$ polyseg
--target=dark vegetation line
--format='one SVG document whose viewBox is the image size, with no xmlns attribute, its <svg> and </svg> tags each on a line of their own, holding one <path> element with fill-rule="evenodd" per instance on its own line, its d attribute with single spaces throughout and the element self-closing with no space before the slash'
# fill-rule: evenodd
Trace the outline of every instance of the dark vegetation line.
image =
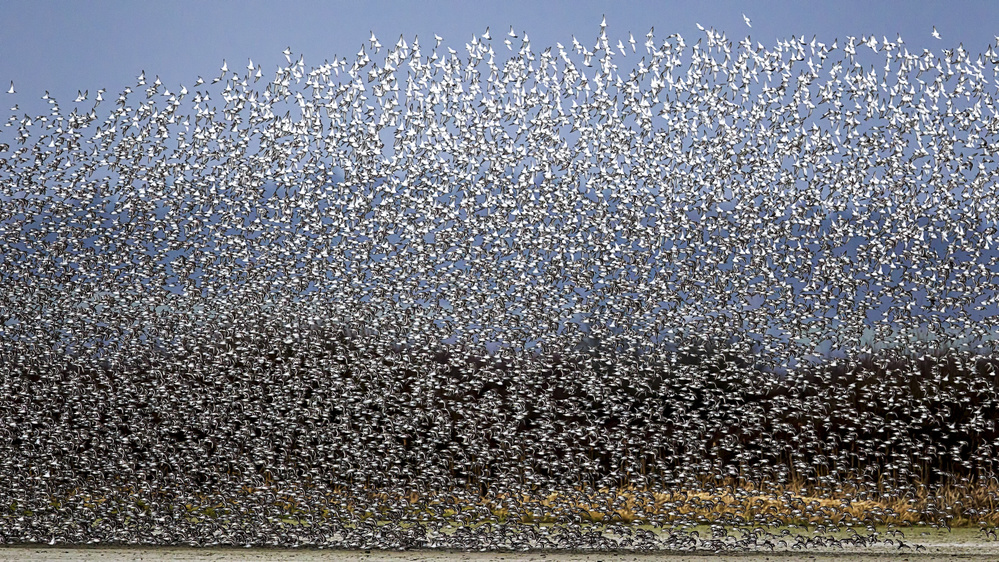
<svg viewBox="0 0 999 562">
<path fill-rule="evenodd" d="M 753 369 L 748 360 L 709 346 L 692 346 L 659 360 L 617 354 L 601 348 L 555 354 L 548 357 L 475 354 L 454 346 L 409 350 L 389 348 L 363 336 L 323 328 L 296 343 L 272 332 L 220 331 L 214 340 L 183 343 L 183 356 L 134 356 L 129 364 L 10 357 L 21 369 L 3 380 L 11 400 L 3 415 L 15 429 L 5 441 L 10 455 L 49 457 L 45 444 L 60 434 L 77 448 L 57 457 L 59 467 L 75 477 L 107 476 L 119 462 L 147 480 L 189 478 L 199 486 L 220 481 L 214 469 L 228 467 L 247 476 L 269 474 L 291 479 L 316 478 L 378 487 L 432 482 L 441 477 L 488 493 L 509 482 L 541 486 L 638 485 L 669 489 L 706 474 L 783 483 L 797 478 L 821 486 L 889 479 L 909 485 L 941 485 L 962 479 L 986 480 L 994 474 L 999 359 L 946 350 L 912 359 L 888 350 L 856 361 L 807 366 L 785 380 Z M 102 398 L 94 411 L 77 409 L 69 392 L 89 392 Z M 361 470 L 363 454 L 386 456 Z"/>
</svg>

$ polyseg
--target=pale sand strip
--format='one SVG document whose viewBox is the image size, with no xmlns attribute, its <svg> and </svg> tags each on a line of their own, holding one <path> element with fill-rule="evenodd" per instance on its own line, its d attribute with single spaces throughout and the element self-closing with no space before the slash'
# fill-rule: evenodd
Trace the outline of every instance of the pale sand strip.
<svg viewBox="0 0 999 562">
<path fill-rule="evenodd" d="M 701 553 L 647 553 L 625 552 L 584 553 L 566 552 L 467 552 L 446 550 L 384 551 L 375 550 L 367 551 L 270 549 L 191 548 L 185 547 L 52 547 L 20 546 L 0 547 L 0 562 L 67 561 L 73 560 L 115 562 L 146 561 L 190 561 L 233 562 L 238 561 L 345 562 L 402 561 L 456 562 L 460 561 L 547 562 L 583 561 L 588 562 L 634 561 L 643 562 L 714 562 L 719 561 L 750 562 L 805 560 L 819 562 L 881 562 L 905 560 L 922 561 L 999 560 L 999 543 L 957 543 L 928 545 L 925 551 L 915 552 L 876 547 L 863 550 L 755 552 L 721 554 Z"/>
</svg>

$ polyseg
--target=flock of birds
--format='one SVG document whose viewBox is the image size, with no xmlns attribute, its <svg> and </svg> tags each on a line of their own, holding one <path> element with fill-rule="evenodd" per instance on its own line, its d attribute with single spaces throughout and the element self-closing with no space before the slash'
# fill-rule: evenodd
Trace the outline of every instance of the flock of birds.
<svg viewBox="0 0 999 562">
<path fill-rule="evenodd" d="M 803 519 L 834 528 L 868 483 L 900 498 L 927 483 L 985 482 L 994 472 L 996 378 L 985 353 L 996 296 L 996 44 L 979 56 L 960 48 L 913 53 L 900 38 L 786 39 L 770 49 L 708 29 L 691 45 L 680 35 L 611 41 L 603 21 L 596 42 L 534 50 L 526 33 L 508 32 L 498 53 L 488 29 L 459 50 L 402 38 L 387 48 L 373 35 L 353 58 L 335 58 L 311 69 L 289 49 L 272 80 L 253 62 L 174 89 L 144 72 L 118 96 L 80 91 L 69 111 L 47 92 L 48 114 L 11 116 L 0 132 L 0 519 L 0 542 L 46 541 L 379 546 L 742 548 L 789 540 L 754 530 L 743 536 L 658 534 L 614 522 L 615 540 L 586 527 L 569 500 L 527 508 L 510 499 L 502 507 L 519 516 L 551 515 L 554 527 L 498 521 L 480 499 L 620 489 L 699 490 L 802 481 L 847 503 L 775 514 L 738 513 L 726 524 L 756 527 Z M 918 328 L 974 337 L 983 347 L 945 361 L 924 357 L 918 369 L 898 356 L 875 364 L 881 375 L 803 369 L 792 361 L 829 342 L 855 353 L 905 349 Z M 698 524 L 703 519 L 661 506 L 642 521 Z M 855 522 L 871 528 L 893 515 L 873 511 Z M 931 501 L 924 516 L 944 524 L 945 514 Z"/>
</svg>

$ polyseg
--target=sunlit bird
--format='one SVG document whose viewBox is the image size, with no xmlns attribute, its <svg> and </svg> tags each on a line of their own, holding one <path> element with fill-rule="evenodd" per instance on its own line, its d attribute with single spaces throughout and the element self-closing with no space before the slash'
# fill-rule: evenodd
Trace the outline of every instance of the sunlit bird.
<svg viewBox="0 0 999 562">
<path fill-rule="evenodd" d="M 288 47 L 270 80 L 257 62 L 171 91 L 142 72 L 103 105 L 103 87 L 89 108 L 85 89 L 67 109 L 47 90 L 39 116 L 15 103 L 0 133 L 0 378 L 4 446 L 19 455 L 0 465 L 5 541 L 59 544 L 103 541 L 407 549 L 771 550 L 919 544 L 883 524 L 891 506 L 948 482 L 991 481 L 996 456 L 988 438 L 996 406 L 977 395 L 994 386 L 999 361 L 979 348 L 905 359 L 910 340 L 960 330 L 985 342 L 997 307 L 990 259 L 999 235 L 988 124 L 998 87 L 979 67 L 998 56 L 945 48 L 942 56 L 917 55 L 874 35 L 831 42 L 792 37 L 769 49 L 746 38 L 735 44 L 711 27 L 691 46 L 679 32 L 658 40 L 650 28 L 640 61 L 632 32 L 610 37 L 603 16 L 595 42 L 571 40 L 538 51 L 525 32 L 498 35 L 514 54 L 495 53 L 489 28 L 462 46 L 400 39 L 383 48 L 372 29 L 357 50 L 310 67 Z M 934 502 L 910 503 L 905 517 L 942 528 L 956 509 L 971 518 L 978 495 L 950 491 Z M 892 53 L 883 67 L 861 64 L 863 46 Z M 845 537 L 833 535 L 843 521 L 857 522 Z M 808 521 L 809 533 L 792 533 L 790 522 Z"/>
</svg>

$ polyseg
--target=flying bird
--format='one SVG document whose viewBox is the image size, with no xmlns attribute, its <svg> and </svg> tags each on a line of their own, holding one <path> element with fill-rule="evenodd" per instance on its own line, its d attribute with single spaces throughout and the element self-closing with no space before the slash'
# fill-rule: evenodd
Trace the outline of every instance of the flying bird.
<svg viewBox="0 0 999 562">
<path fill-rule="evenodd" d="M 748 17 L 743 13 L 742 16 L 746 25 L 749 27 L 752 27 L 750 18 Z"/>
<path fill-rule="evenodd" d="M 817 39 L 780 41 L 774 56 L 745 38 L 736 57 L 712 27 L 697 26 L 726 56 L 688 55 L 678 33 L 656 46 L 651 28 L 645 45 L 651 55 L 631 65 L 606 64 L 612 53 L 602 18 L 596 47 L 556 43 L 558 55 L 533 53 L 527 33 L 496 36 L 522 43 L 519 59 L 496 64 L 488 26 L 463 60 L 454 48 L 424 56 L 401 36 L 381 61 L 374 31 L 354 62 L 342 57 L 310 69 L 293 57 L 259 88 L 261 64 L 222 73 L 215 88 L 201 78 L 174 96 L 156 78 L 138 105 L 127 87 L 112 106 L 64 107 L 46 92 L 46 116 L 12 115 L 0 132 L 0 225 L 0 305 L 0 357 L 16 357 L 17 388 L 2 387 L 0 409 L 19 426 L 2 430 L 31 453 L 32 463 L 0 462 L 0 481 L 15 483 L 26 506 L 50 504 L 53 489 L 114 495 L 91 524 L 48 514 L 7 519 L 5 541 L 65 543 L 115 540 L 297 545 L 340 541 L 389 549 L 433 543 L 442 547 L 656 549 L 812 548 L 840 544 L 818 531 L 845 515 L 837 505 L 781 514 L 737 540 L 719 520 L 707 531 L 667 534 L 611 522 L 590 533 L 571 520 L 551 534 L 526 524 L 494 527 L 490 509 L 449 509 L 464 532 L 444 535 L 445 504 L 425 501 L 426 492 L 464 489 L 462 503 L 493 489 L 509 498 L 575 481 L 586 493 L 609 489 L 608 505 L 626 500 L 611 488 L 666 475 L 699 484 L 670 495 L 740 495 L 739 482 L 766 481 L 796 466 L 804 472 L 864 464 L 875 469 L 887 449 L 895 465 L 992 474 L 994 453 L 969 443 L 994 416 L 993 406 L 966 401 L 966 390 L 993 383 L 969 353 L 971 368 L 876 362 L 854 371 L 780 371 L 803 355 L 867 347 L 864 325 L 902 330 L 910 325 L 967 327 L 974 334 L 989 301 L 989 255 L 965 248 L 994 249 L 997 227 L 981 232 L 980 217 L 999 206 L 999 194 L 972 184 L 944 210 L 925 197 L 972 166 L 995 175 L 993 160 L 950 149 L 986 117 L 949 111 L 958 96 L 991 107 L 998 90 L 973 64 L 952 63 L 958 89 L 890 79 L 930 60 L 883 41 L 893 54 L 884 72 L 847 71 Z M 280 528 L 272 516 L 276 486 L 246 495 L 209 519 L 161 517 L 201 489 L 221 495 L 258 485 L 271 468 L 282 474 L 303 518 L 336 495 L 356 505 L 323 524 Z M 379 489 L 413 491 L 421 503 L 377 501 L 387 524 L 360 521 L 370 478 Z M 144 523 L 113 507 L 139 498 L 119 492 L 118 479 L 174 488 L 171 499 L 143 493 Z M 814 95 L 783 97 L 800 62 L 831 70 Z M 845 120 L 798 119 L 800 108 L 838 113 L 860 86 L 873 110 Z M 765 528 L 785 515 L 817 521 L 815 536 L 772 535 Z M 700 86 L 712 72 L 742 80 L 743 98 Z M 671 501 L 654 509 L 682 526 L 700 515 Z M 920 481 L 900 469 L 880 472 L 898 495 Z M 559 493 L 541 511 L 574 512 L 579 498 Z M 906 130 L 915 110 L 934 124 L 911 139 Z M 427 529 L 393 527 L 415 507 Z M 739 521 L 770 511 L 759 498 L 755 515 L 732 503 Z M 939 522 L 940 510 L 915 506 L 912 515 Z M 747 96 L 751 82 L 763 83 L 764 104 Z M 881 543 L 857 532 L 845 544 Z M 960 47 L 945 60 L 972 60 Z M 896 259 L 900 238 L 910 259 Z M 957 170 L 936 163 L 944 152 Z M 979 61 L 998 58 L 992 46 Z M 844 485 L 839 499 L 856 499 Z"/>
</svg>

